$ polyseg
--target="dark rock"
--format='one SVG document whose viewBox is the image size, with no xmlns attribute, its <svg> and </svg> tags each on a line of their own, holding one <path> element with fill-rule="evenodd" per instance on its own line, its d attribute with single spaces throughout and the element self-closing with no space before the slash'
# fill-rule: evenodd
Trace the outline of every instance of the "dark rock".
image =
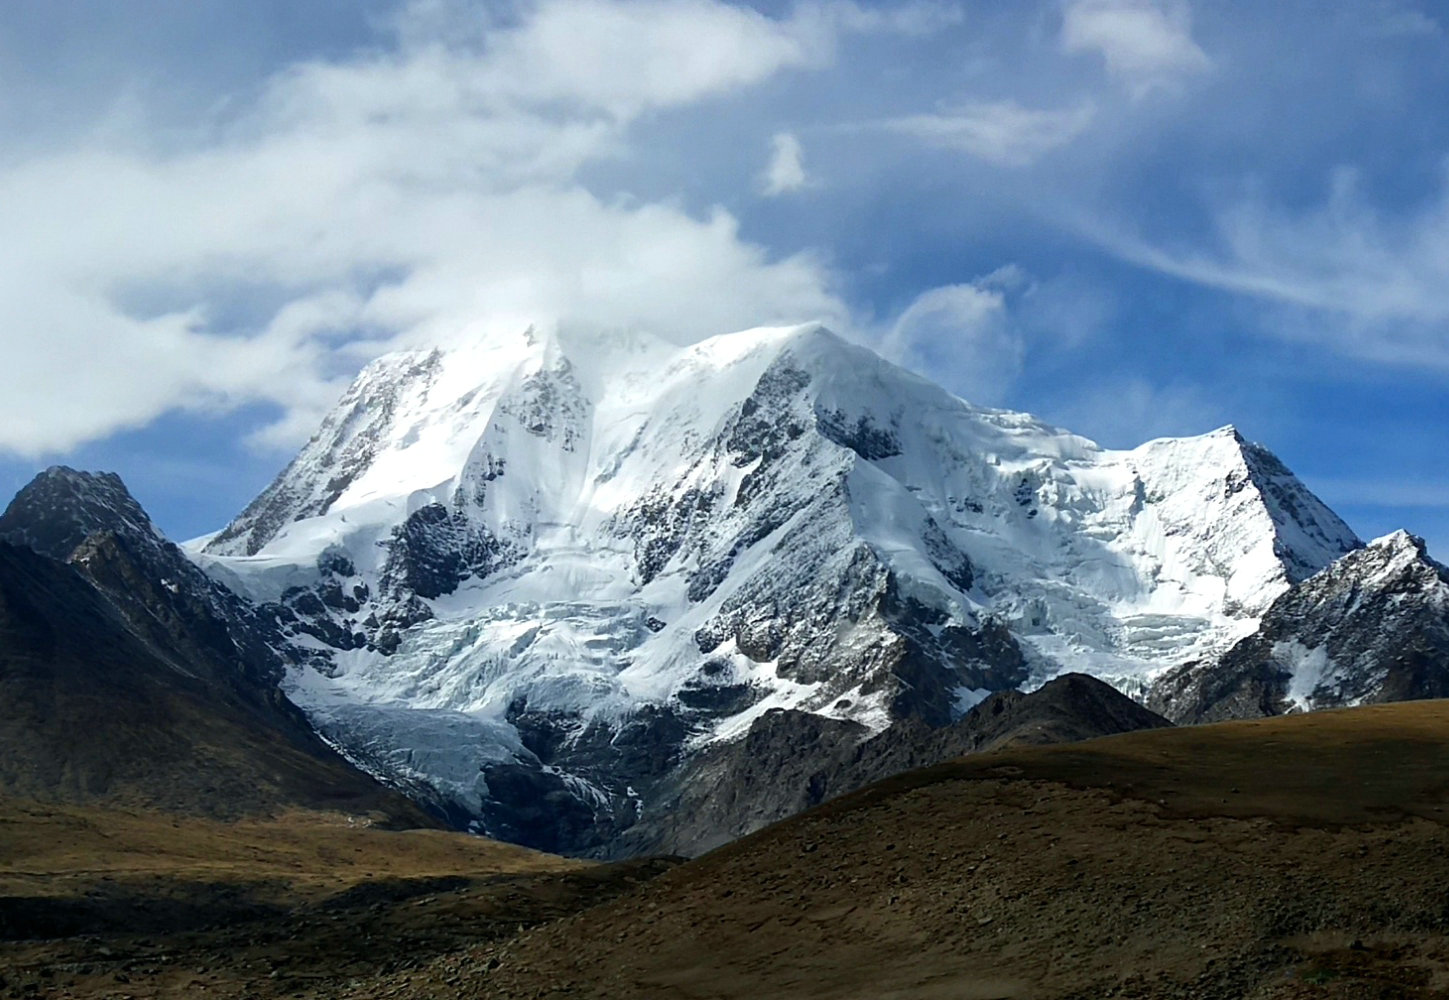
<svg viewBox="0 0 1449 1000">
<path fill-rule="evenodd" d="M 1275 715 L 1308 707 L 1316 709 L 1375 702 L 1449 697 L 1449 570 L 1428 557 L 1421 539 L 1400 532 L 1345 555 L 1323 571 L 1292 587 L 1270 606 L 1257 629 L 1213 663 L 1188 663 L 1165 674 L 1149 689 L 1148 704 L 1179 722 L 1204 722 Z"/>
<path fill-rule="evenodd" d="M 1013 691 L 994 694 L 953 724 L 936 729 L 917 718 L 902 720 L 874 737 L 861 725 L 794 710 L 772 710 L 757 718 L 743 740 L 706 750 L 655 789 L 636 826 L 624 832 L 612 854 L 661 852 L 695 855 L 830 799 L 900 772 L 1007 745 L 1062 743 L 1171 724 L 1097 679 L 1067 673 L 1028 695 Z"/>
<path fill-rule="evenodd" d="M 419 508 L 395 529 L 388 545 L 388 554 L 382 577 L 382 586 L 385 591 L 431 599 L 453 592 L 462 581 L 472 577 L 485 577 L 520 557 L 517 551 L 483 527 L 436 502 Z"/>
<path fill-rule="evenodd" d="M 168 544 L 115 473 L 89 473 L 55 465 L 37 476 L 16 495 L 0 518 L 0 539 L 24 546 L 57 560 L 67 560 L 79 545 L 91 535 L 103 531 L 110 531 L 152 548 L 160 548 Z"/>
</svg>

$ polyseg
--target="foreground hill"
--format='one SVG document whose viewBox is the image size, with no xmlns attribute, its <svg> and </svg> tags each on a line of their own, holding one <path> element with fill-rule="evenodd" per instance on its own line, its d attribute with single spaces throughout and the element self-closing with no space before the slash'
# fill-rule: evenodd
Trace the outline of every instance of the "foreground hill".
<svg viewBox="0 0 1449 1000">
<path fill-rule="evenodd" d="M 1433 701 L 1136 733 L 1065 746 L 1015 746 L 896 776 L 679 866 L 663 860 L 591 865 L 439 831 L 389 833 L 334 817 L 294 815 L 231 824 L 128 810 L 0 802 L 0 938 L 0 992 L 75 998 L 193 996 L 271 998 L 466 998 L 724 1000 L 739 998 L 1179 998 L 1183 1000 L 1444 1000 L 1449 989 L 1449 702 Z"/>
<path fill-rule="evenodd" d="M 648 861 L 602 866 L 555 857 L 470 835 L 433 830 L 387 831 L 339 814 L 300 812 L 226 822 L 141 809 L 44 803 L 0 796 L 0 996 L 62 998 L 245 997 L 253 999 L 327 995 L 350 982 L 380 974 L 402 981 L 410 968 L 607 900 L 666 868 L 668 862 Z"/>
<path fill-rule="evenodd" d="M 722 998 L 769 997 L 1181 997 L 1186 998 L 1445 997 L 1449 980 L 1449 702 L 1436 701 L 1136 733 L 1067 746 L 1014 748 L 902 775 L 727 846 L 610 903 L 449 963 L 470 996 Z M 427 982 L 406 996 L 429 995 Z"/>
</svg>

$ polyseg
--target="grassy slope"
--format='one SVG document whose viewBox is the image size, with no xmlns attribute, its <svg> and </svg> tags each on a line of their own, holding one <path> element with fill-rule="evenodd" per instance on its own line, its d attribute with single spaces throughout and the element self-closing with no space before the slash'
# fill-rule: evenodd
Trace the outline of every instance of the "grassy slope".
<svg viewBox="0 0 1449 1000">
<path fill-rule="evenodd" d="M 342 813 L 299 812 L 231 822 L 110 806 L 76 806 L 0 797 L 0 996 L 142 997 L 191 996 L 204 986 L 212 996 L 291 997 L 387 970 L 388 975 L 470 945 L 499 938 L 612 897 L 668 867 L 658 861 L 603 865 L 556 857 L 472 836 L 436 830 L 389 831 Z"/>
</svg>

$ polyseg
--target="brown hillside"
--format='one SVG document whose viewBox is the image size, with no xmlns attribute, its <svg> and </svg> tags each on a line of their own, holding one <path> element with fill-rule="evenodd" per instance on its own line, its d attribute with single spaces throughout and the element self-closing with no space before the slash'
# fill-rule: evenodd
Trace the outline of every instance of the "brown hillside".
<svg viewBox="0 0 1449 1000">
<path fill-rule="evenodd" d="M 230 817 L 299 809 L 372 813 L 402 827 L 440 825 L 411 802 L 352 767 L 313 733 L 301 714 L 272 687 L 248 682 L 238 655 L 227 659 L 177 633 L 173 636 L 158 622 L 144 633 L 104 594 L 70 565 L 0 541 L 0 792 L 52 802 L 161 808 L 185 814 Z"/>
<path fill-rule="evenodd" d="M 463 995 L 496 997 L 823 998 L 892 997 L 1006 998 L 1011 997 L 1447 997 L 1449 984 L 1449 702 L 1438 701 L 1193 728 L 1140 732 L 1063 747 L 1012 748 L 893 778 L 707 855 L 620 899 L 476 954 Z"/>
</svg>

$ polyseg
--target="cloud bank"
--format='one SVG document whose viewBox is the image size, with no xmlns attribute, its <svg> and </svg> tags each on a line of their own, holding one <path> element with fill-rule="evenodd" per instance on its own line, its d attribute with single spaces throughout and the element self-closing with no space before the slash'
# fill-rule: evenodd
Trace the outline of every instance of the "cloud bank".
<svg viewBox="0 0 1449 1000">
<path fill-rule="evenodd" d="M 504 24 L 469 6 L 415 2 L 397 15 L 387 45 L 340 59 L 297 64 L 271 77 L 253 99 L 173 141 L 148 142 L 161 128 L 106 129 L 57 151 L 0 160 L 0 300 L 6 303 L 0 346 L 10 360 L 0 373 L 0 450 L 32 455 L 63 450 L 176 409 L 219 410 L 252 403 L 272 404 L 282 416 L 257 439 L 285 446 L 304 434 L 359 358 L 397 344 L 553 323 L 645 328 L 682 341 L 760 323 L 815 317 L 848 327 L 848 313 L 822 260 L 807 252 L 779 255 L 743 239 L 729 210 L 595 194 L 579 178 L 586 166 L 627 156 L 630 128 L 642 118 L 724 97 L 786 73 L 828 66 L 841 37 L 858 32 L 923 32 L 942 19 L 928 7 L 872 12 L 848 3 L 807 4 L 780 18 L 712 0 L 543 0 Z M 769 187 L 778 194 L 804 184 L 798 142 L 779 138 Z"/>
</svg>

